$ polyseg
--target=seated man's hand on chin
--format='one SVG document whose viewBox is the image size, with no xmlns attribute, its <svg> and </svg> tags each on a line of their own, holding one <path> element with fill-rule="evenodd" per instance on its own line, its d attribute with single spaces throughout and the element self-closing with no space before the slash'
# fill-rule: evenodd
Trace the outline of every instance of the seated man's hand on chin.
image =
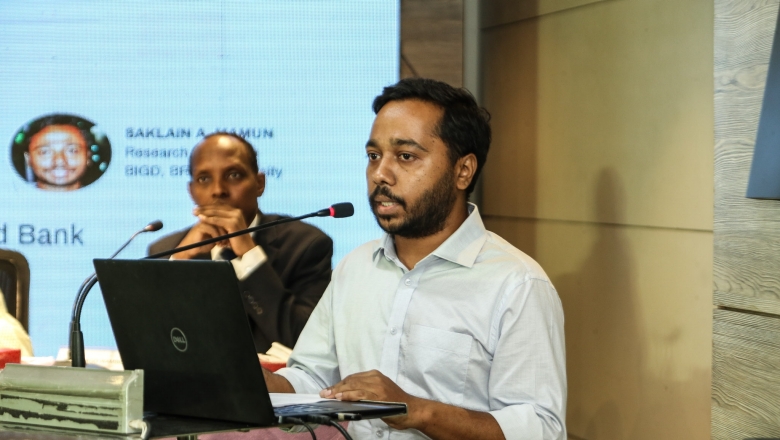
<svg viewBox="0 0 780 440">
<path fill-rule="evenodd" d="M 193 211 L 200 221 L 194 225 L 178 245 L 180 247 L 201 241 L 242 230 L 247 228 L 242 211 L 225 204 L 214 204 L 196 207 Z M 218 244 L 224 247 L 230 247 L 237 256 L 241 256 L 255 246 L 250 234 L 245 234 L 223 242 L 209 244 L 175 254 L 173 259 L 192 259 L 201 254 L 210 252 L 212 248 Z"/>
<path fill-rule="evenodd" d="M 222 235 L 219 229 L 214 225 L 202 222 L 199 222 L 191 228 L 187 234 L 178 245 L 177 247 L 181 247 Z M 209 253 L 216 243 L 205 245 L 185 251 L 179 252 L 173 255 L 170 259 L 177 260 L 183 260 L 192 259 L 201 254 Z"/>
<path fill-rule="evenodd" d="M 225 204 L 213 204 L 209 205 L 201 206 L 195 208 L 194 213 L 198 218 L 202 224 L 206 224 L 212 226 L 218 230 L 222 231 L 220 235 L 232 233 L 246 229 L 248 225 L 241 210 Z M 245 234 L 229 239 L 229 246 L 237 256 L 242 256 L 256 245 L 252 239 L 250 234 Z"/>
</svg>

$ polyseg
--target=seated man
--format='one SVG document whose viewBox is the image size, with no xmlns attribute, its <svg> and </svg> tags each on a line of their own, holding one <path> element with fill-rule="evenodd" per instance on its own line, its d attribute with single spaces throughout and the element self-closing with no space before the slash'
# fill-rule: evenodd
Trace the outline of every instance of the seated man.
<svg viewBox="0 0 780 440">
<path fill-rule="evenodd" d="M 256 232 L 235 237 L 225 241 L 174 254 L 170 259 L 199 259 L 230 260 L 238 276 L 243 299 L 258 352 L 266 352 L 274 341 L 292 347 L 330 280 L 333 248 L 332 240 L 316 227 L 300 222 L 290 222 Z M 149 255 L 280 219 L 279 215 L 260 213 L 258 199 L 265 190 L 265 175 L 259 171 L 256 152 L 245 139 L 231 133 L 215 133 L 205 137 L 193 150 L 190 157 L 190 174 L 189 193 L 196 206 L 193 213 L 199 221 L 190 228 L 164 237 L 149 246 Z"/>
<path fill-rule="evenodd" d="M 372 104 L 376 115 L 366 147 L 369 202 L 377 222 L 386 233 L 381 239 L 358 247 L 340 262 L 324 295 L 304 329 L 287 366 L 276 373 L 264 372 L 270 392 L 319 393 L 324 397 L 346 400 L 370 400 L 406 402 L 408 415 L 349 423 L 355 438 L 518 439 L 565 439 L 566 382 L 563 313 L 558 294 L 542 269 L 535 261 L 484 227 L 477 208 L 466 200 L 486 159 L 491 137 L 487 114 L 467 91 L 427 79 L 406 79 L 386 89 Z"/>
<path fill-rule="evenodd" d="M 33 351 L 31 341 L 29 336 L 20 322 L 12 315 L 7 310 L 4 293 L 0 289 L 0 348 L 11 348 L 20 349 L 21 355 L 26 357 L 33 356 Z"/>
</svg>

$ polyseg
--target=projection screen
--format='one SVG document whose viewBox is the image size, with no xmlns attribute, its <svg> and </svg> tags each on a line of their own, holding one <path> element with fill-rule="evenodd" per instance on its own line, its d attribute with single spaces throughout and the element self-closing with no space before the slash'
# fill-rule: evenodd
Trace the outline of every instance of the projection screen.
<svg viewBox="0 0 780 440">
<path fill-rule="evenodd" d="M 351 248 L 380 235 L 365 198 L 365 145 L 373 118 L 371 102 L 384 86 L 397 82 L 399 67 L 399 2 L 393 1 L 94 1 L 12 1 L 0 3 L 0 139 L 7 151 L 0 156 L 0 247 L 19 251 L 27 257 L 31 268 L 30 331 L 36 356 L 52 356 L 67 343 L 71 306 L 79 285 L 93 270 L 92 259 L 109 257 L 131 234 L 157 218 L 165 223 L 163 231 L 141 235 L 119 258 L 144 257 L 147 245 L 156 238 L 194 224 L 193 204 L 187 192 L 189 151 L 207 133 L 230 130 L 244 136 L 257 148 L 260 167 L 267 175 L 267 188 L 259 203 L 263 212 L 299 215 L 345 201 L 355 203 L 356 216 L 346 219 L 315 219 L 310 221 L 333 237 L 335 244 L 334 266 Z M 38 133 L 51 134 L 51 126 L 66 127 L 53 135 L 82 139 L 89 151 L 85 158 L 65 169 L 30 159 L 27 149 Z M 87 299 L 81 322 L 87 347 L 115 347 L 115 343 L 97 286 Z"/>
</svg>

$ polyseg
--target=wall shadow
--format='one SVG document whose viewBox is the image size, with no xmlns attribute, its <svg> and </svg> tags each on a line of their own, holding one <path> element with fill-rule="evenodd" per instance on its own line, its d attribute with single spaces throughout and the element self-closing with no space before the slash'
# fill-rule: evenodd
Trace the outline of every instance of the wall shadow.
<svg viewBox="0 0 780 440">
<path fill-rule="evenodd" d="M 594 204 L 598 221 L 595 240 L 578 270 L 552 278 L 564 306 L 567 355 L 568 390 L 567 427 L 572 438 L 585 440 L 653 439 L 660 438 L 708 438 L 709 432 L 703 432 L 695 421 L 700 418 L 699 408 L 681 404 L 690 400 L 690 394 L 709 388 L 710 372 L 705 369 L 680 373 L 680 359 L 675 357 L 675 349 L 685 335 L 681 324 L 661 328 L 648 322 L 642 313 L 641 294 L 638 287 L 636 252 L 628 238 L 629 226 L 621 225 L 625 211 L 625 193 L 620 175 L 614 169 L 606 168 L 600 172 Z M 584 234 L 586 228 L 593 232 L 594 225 L 581 225 Z M 657 301 L 669 301 L 660 296 Z M 655 334 L 647 333 L 651 327 Z M 667 276 L 658 272 L 657 277 Z M 669 319 L 666 315 L 657 319 Z"/>
<path fill-rule="evenodd" d="M 637 325 L 637 314 L 634 257 L 623 227 L 617 224 L 623 219 L 625 208 L 625 194 L 621 178 L 614 169 L 603 169 L 598 177 L 595 205 L 596 216 L 600 223 L 595 241 L 578 271 L 552 279 L 562 299 L 566 321 L 567 369 L 569 384 L 569 396 L 567 412 L 568 428 L 572 435 L 585 439 L 624 439 L 638 407 L 645 348 L 641 326 Z M 594 402 L 598 402 L 597 409 L 593 411 Z M 594 228 L 591 224 L 582 228 Z"/>
</svg>

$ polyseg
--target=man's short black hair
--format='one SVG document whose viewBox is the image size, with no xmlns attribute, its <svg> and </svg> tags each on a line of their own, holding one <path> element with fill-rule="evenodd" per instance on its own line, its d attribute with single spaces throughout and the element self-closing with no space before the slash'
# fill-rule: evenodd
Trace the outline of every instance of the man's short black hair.
<svg viewBox="0 0 780 440">
<path fill-rule="evenodd" d="M 194 149 L 204 141 L 209 138 L 216 136 L 228 136 L 233 138 L 243 145 L 247 151 L 249 164 L 250 167 L 256 175 L 259 171 L 257 153 L 253 146 L 245 138 L 234 133 L 217 131 L 209 134 L 204 137 L 193 150 L 190 155 L 189 162 L 189 175 L 192 176 Z"/>
<path fill-rule="evenodd" d="M 64 114 L 52 114 L 40 118 L 28 124 L 26 130 L 27 134 L 24 145 L 25 151 L 29 152 L 29 145 L 30 141 L 34 135 L 46 128 L 53 125 L 62 125 L 72 127 L 78 131 L 85 143 L 88 150 L 93 141 L 93 136 L 90 131 L 94 124 L 82 118 L 76 116 Z"/>
<path fill-rule="evenodd" d="M 455 88 L 443 82 L 422 78 L 408 78 L 400 80 L 397 84 L 383 88 L 382 94 L 376 97 L 373 103 L 373 111 L 378 114 L 382 107 L 389 102 L 410 99 L 417 99 L 434 104 L 442 108 L 444 113 L 436 128 L 436 133 L 449 149 L 449 156 L 452 164 L 465 155 L 472 153 L 477 157 L 477 167 L 473 179 L 466 191 L 467 196 L 473 191 L 482 168 L 486 160 L 491 141 L 490 114 L 483 108 L 479 106 L 471 93 L 463 88 Z"/>
</svg>

